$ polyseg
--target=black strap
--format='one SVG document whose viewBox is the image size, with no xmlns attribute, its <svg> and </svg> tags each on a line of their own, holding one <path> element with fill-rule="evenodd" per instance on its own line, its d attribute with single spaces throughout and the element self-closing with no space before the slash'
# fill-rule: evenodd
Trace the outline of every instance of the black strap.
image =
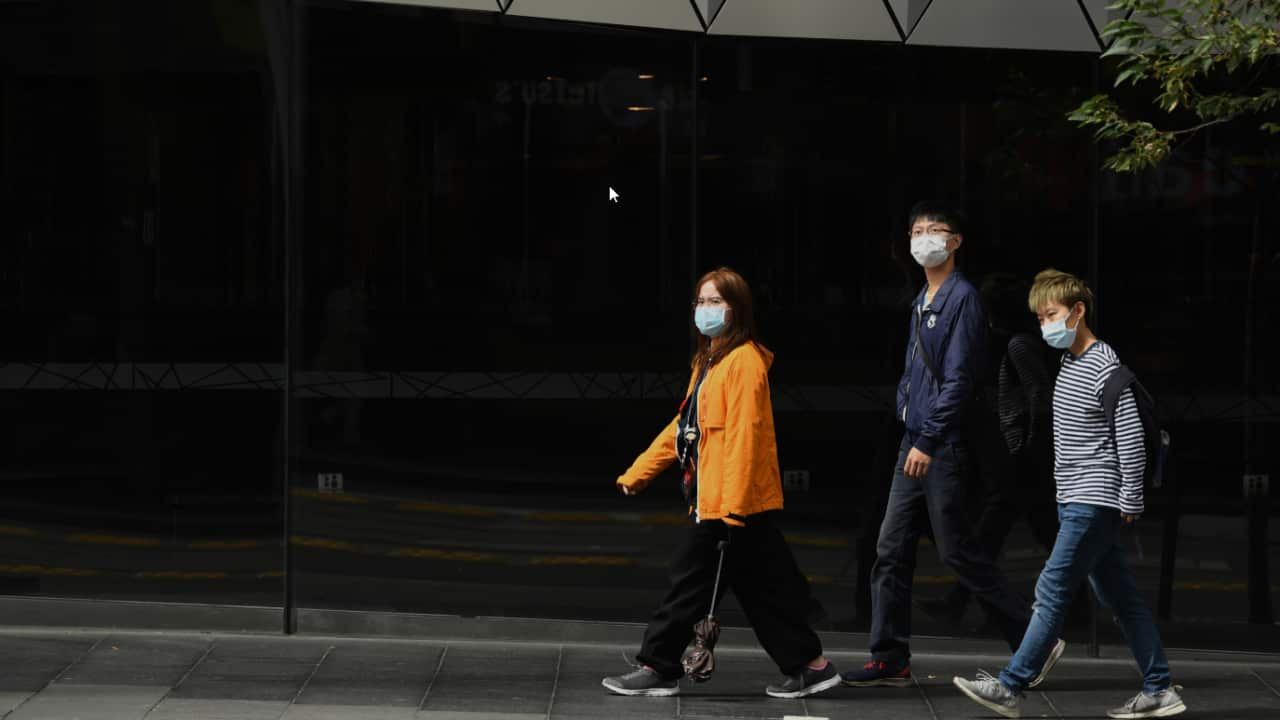
<svg viewBox="0 0 1280 720">
<path fill-rule="evenodd" d="M 714 615 L 723 565 L 725 552 L 730 542 L 728 538 L 717 542 L 717 548 L 719 555 L 710 608 L 707 617 L 711 619 Z"/>
<path fill-rule="evenodd" d="M 1119 399 L 1125 388 L 1135 383 L 1136 377 L 1132 370 L 1124 365 L 1120 365 L 1113 372 L 1104 384 L 1102 396 L 1102 407 L 1106 424 L 1110 431 L 1112 441 L 1115 442 L 1116 434 L 1115 418 Z"/>
<path fill-rule="evenodd" d="M 922 359 L 940 386 L 944 383 L 944 376 L 939 371 L 930 356 L 924 349 L 923 345 L 920 340 L 923 312 L 920 306 L 916 306 L 916 312 L 915 335 L 915 348 L 917 353 Z"/>
</svg>

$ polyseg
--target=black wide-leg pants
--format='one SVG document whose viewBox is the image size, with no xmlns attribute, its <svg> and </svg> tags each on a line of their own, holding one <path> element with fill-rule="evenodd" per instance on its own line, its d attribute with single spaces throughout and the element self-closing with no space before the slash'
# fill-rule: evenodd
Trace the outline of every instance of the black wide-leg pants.
<svg viewBox="0 0 1280 720">
<path fill-rule="evenodd" d="M 775 524 L 776 511 L 748 516 L 745 527 L 730 526 L 721 521 L 691 522 L 671 560 L 669 591 L 649 622 L 637 660 L 657 670 L 664 678 L 673 679 L 684 675 L 679 659 L 693 638 L 693 625 L 708 614 L 719 555 L 716 543 L 729 538 L 717 604 L 727 590 L 734 592 L 760 643 L 785 676 L 795 674 L 823 652 L 819 638 L 807 622 L 811 609 L 811 591 L 782 533 Z"/>
</svg>

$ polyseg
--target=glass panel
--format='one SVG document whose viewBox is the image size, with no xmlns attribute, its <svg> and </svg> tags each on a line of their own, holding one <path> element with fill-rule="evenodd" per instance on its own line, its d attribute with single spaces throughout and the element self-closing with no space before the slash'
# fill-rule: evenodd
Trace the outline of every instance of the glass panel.
<svg viewBox="0 0 1280 720">
<path fill-rule="evenodd" d="M 1133 176 L 1106 176 L 1101 188 L 1101 285 L 1107 301 L 1101 317 L 1121 354 L 1160 401 L 1175 448 L 1176 484 L 1156 498 L 1162 516 L 1176 508 L 1179 518 L 1172 604 L 1175 617 L 1223 616 L 1238 621 L 1249 618 L 1250 543 L 1243 475 L 1277 475 L 1274 448 L 1280 437 L 1275 410 L 1280 378 L 1267 354 L 1277 327 L 1275 308 L 1280 301 L 1280 287 L 1275 281 L 1277 245 L 1273 231 L 1278 216 L 1274 204 L 1262 199 L 1276 196 L 1276 178 L 1265 159 L 1275 144 L 1242 128 L 1212 129 L 1179 148 L 1158 170 Z M 1269 583 L 1258 573 L 1259 585 L 1269 584 L 1275 608 L 1277 522 L 1270 519 L 1270 537 L 1255 546 L 1263 568 L 1270 562 Z M 1238 640 L 1247 647 L 1275 636 L 1257 632 Z M 1275 492 L 1257 502 L 1274 510 Z"/>
<path fill-rule="evenodd" d="M 5 500 L 0 506 L 0 593 L 270 605 L 281 603 L 279 456 L 282 357 L 280 245 L 274 227 L 272 104 L 262 29 L 253 4 L 88 1 L 0 3 L 0 224 L 5 282 L 0 284 L 8 329 L 3 366 Z"/>
<path fill-rule="evenodd" d="M 467 13 L 315 5 L 308 15 L 307 182 L 304 325 L 298 392 L 299 467 L 295 540 L 299 605 L 515 616 L 632 618 L 645 611 L 664 574 L 666 544 L 648 540 L 671 533 L 681 511 L 674 484 L 631 503 L 617 494 L 612 481 L 673 414 L 686 378 L 690 265 L 691 40 L 680 36 L 594 28 Z"/>
</svg>

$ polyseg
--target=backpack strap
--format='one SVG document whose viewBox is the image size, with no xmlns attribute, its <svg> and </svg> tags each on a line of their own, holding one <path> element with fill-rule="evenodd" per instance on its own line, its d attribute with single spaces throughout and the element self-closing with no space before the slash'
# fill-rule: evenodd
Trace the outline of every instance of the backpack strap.
<svg viewBox="0 0 1280 720">
<path fill-rule="evenodd" d="M 1120 396 L 1126 388 L 1135 383 L 1137 375 L 1126 365 L 1120 364 L 1108 378 L 1104 385 L 1102 395 L 1102 407 L 1105 419 L 1114 441 L 1116 431 L 1115 418 Z"/>
<path fill-rule="evenodd" d="M 922 324 L 923 312 L 918 305 L 916 308 L 915 337 L 915 348 L 918 355 L 920 356 L 940 387 L 944 381 L 944 376 L 939 371 L 930 356 L 924 348 L 920 338 Z"/>
</svg>

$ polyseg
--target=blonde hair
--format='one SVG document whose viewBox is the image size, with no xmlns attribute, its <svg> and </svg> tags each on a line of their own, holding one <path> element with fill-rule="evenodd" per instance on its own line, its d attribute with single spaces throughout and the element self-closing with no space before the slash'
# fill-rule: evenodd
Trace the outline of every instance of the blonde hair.
<svg viewBox="0 0 1280 720">
<path fill-rule="evenodd" d="M 1092 292 L 1084 281 L 1073 275 L 1050 268 L 1039 272 L 1036 276 L 1028 297 L 1028 305 L 1032 312 L 1039 313 L 1048 305 L 1056 303 L 1063 305 L 1070 309 L 1078 302 L 1084 303 L 1086 316 L 1091 314 L 1094 300 Z"/>
</svg>

